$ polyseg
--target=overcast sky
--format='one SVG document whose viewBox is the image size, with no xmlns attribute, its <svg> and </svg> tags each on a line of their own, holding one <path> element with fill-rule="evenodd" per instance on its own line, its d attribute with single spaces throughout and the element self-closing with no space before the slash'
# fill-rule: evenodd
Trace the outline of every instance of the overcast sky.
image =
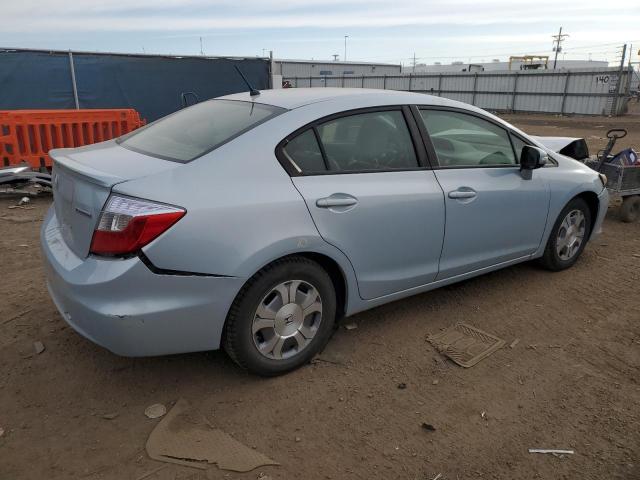
<svg viewBox="0 0 640 480">
<path fill-rule="evenodd" d="M 277 58 L 331 59 L 333 54 L 344 55 L 344 35 L 349 35 L 347 42 L 347 60 L 388 62 L 410 64 L 415 51 L 419 63 L 462 61 L 490 61 L 494 58 L 504 59 L 513 54 L 551 54 L 552 36 L 561 25 L 569 36 L 564 44 L 566 59 L 605 59 L 614 63 L 619 44 L 634 41 L 634 61 L 640 45 L 640 0 L 617 0 L 613 2 L 586 0 L 539 0 L 524 2 L 516 0 L 423 0 L 181 0 L 0 0 L 2 23 L 0 30 L 0 46 L 80 50 L 185 54 L 199 54 L 201 36 L 205 55 L 257 56 L 272 50 Z"/>
</svg>

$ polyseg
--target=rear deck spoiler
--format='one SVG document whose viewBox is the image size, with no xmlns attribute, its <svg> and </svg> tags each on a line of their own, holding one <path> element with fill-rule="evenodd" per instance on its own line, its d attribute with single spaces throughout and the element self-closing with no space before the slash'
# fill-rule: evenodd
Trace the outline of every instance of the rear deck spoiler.
<svg viewBox="0 0 640 480">
<path fill-rule="evenodd" d="M 125 181 L 123 178 L 96 169 L 84 163 L 80 163 L 68 155 L 74 149 L 68 149 L 58 149 L 50 150 L 49 154 L 53 161 L 53 169 L 54 175 L 56 167 L 65 169 L 83 177 L 95 184 L 109 188 L 118 183 Z"/>
</svg>

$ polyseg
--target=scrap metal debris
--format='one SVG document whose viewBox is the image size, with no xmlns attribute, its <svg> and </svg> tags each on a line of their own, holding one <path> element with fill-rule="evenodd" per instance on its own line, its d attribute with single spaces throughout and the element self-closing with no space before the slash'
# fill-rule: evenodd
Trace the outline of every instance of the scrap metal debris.
<svg viewBox="0 0 640 480">
<path fill-rule="evenodd" d="M 153 404 L 145 409 L 145 414 L 148 418 L 153 419 L 159 418 L 165 415 L 167 411 L 165 406 L 161 404 Z"/>
<path fill-rule="evenodd" d="M 458 323 L 437 334 L 428 336 L 427 339 L 440 353 L 446 356 L 459 365 L 468 368 L 476 364 L 505 345 L 505 341 L 493 335 L 466 324 L 462 323 Z"/>
<path fill-rule="evenodd" d="M 531 448 L 527 450 L 530 453 L 548 454 L 561 455 L 571 455 L 575 453 L 574 450 L 556 449 L 545 449 Z"/>
<path fill-rule="evenodd" d="M 203 469 L 209 468 L 212 464 L 216 464 L 221 469 L 239 472 L 247 472 L 264 465 L 279 465 L 275 461 L 235 440 L 231 436 L 219 429 L 214 428 L 203 415 L 189 405 L 187 401 L 180 399 L 164 418 L 159 423 L 151 433 L 146 444 L 146 449 L 149 457 L 155 460 Z"/>
<path fill-rule="evenodd" d="M 28 165 L 23 165 L 16 167 L 10 167 L 0 168 L 0 184 L 13 184 L 36 183 L 51 187 L 51 176 L 47 173 L 33 171 Z"/>
<path fill-rule="evenodd" d="M 16 166 L 0 168 L 0 183 L 1 187 L 0 192 L 14 195 L 18 194 L 37 195 L 40 193 L 51 191 L 52 181 L 51 175 L 47 173 L 34 171 L 27 165 Z"/>
<path fill-rule="evenodd" d="M 512 349 L 521 341 L 519 340 L 521 339 L 517 338 L 512 341 L 512 343 L 508 346 Z"/>
</svg>

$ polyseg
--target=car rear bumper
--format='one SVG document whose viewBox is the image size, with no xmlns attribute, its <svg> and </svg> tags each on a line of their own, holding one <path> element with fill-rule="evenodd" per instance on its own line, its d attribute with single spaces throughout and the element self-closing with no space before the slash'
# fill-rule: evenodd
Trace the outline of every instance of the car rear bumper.
<svg viewBox="0 0 640 480">
<path fill-rule="evenodd" d="M 154 273 L 137 257 L 125 259 L 108 259 L 90 256 L 84 259 L 77 257 L 68 247 L 62 238 L 54 210 L 50 208 L 41 230 L 41 243 L 49 292 L 56 306 L 67 323 L 83 336 L 117 354 L 125 356 L 149 356 L 219 349 L 223 326 L 229 307 L 243 283 L 242 279 L 231 277 L 161 274 Z"/>
</svg>

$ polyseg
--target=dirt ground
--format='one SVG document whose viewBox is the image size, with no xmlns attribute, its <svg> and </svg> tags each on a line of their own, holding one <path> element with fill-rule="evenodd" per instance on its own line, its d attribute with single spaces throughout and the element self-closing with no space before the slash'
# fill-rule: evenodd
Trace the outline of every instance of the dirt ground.
<svg viewBox="0 0 640 480">
<path fill-rule="evenodd" d="M 138 359 L 118 357 L 82 338 L 65 324 L 47 295 L 38 245 L 38 228 L 51 199 L 38 197 L 30 210 L 8 209 L 17 199 L 0 199 L 0 429 L 0 480 L 41 479 L 147 479 L 152 480 L 257 479 L 395 479 L 640 479 L 640 224 L 621 224 L 615 208 L 609 210 L 603 235 L 588 246 L 576 267 L 552 274 L 531 264 L 520 265 L 365 312 L 350 319 L 358 324 L 357 330 L 338 329 L 321 360 L 283 377 L 264 380 L 242 372 L 221 352 Z M 205 472 L 183 467 L 150 461 L 144 450 L 145 441 L 158 421 L 145 418 L 145 407 L 160 402 L 169 406 L 179 398 L 187 399 L 216 426 L 282 464 L 239 474 L 212 468 Z M 462 320 L 518 345 L 504 348 L 467 370 L 439 359 L 424 337 Z M 608 118 L 565 118 L 511 115 L 506 118 L 534 135 L 586 136 L 593 151 L 602 144 L 605 129 L 622 124 L 634 131 L 624 144 L 640 147 L 640 117 Z M 574 449 L 576 454 L 560 457 L 527 453 L 530 447 Z M 33 343 L 41 340 L 47 350 L 36 355 Z M 434 425 L 435 432 L 421 428 L 422 422 Z M 111 421 L 102 415 L 116 413 Z"/>
<path fill-rule="evenodd" d="M 503 114 L 499 116 L 522 130 L 533 135 L 569 137 L 584 137 L 589 147 L 590 154 L 594 155 L 607 145 L 606 131 L 613 128 L 624 128 L 629 132 L 626 137 L 618 140 L 614 149 L 614 153 L 626 148 L 633 148 L 640 152 L 640 103 L 633 100 L 628 104 L 629 114 L 618 117 L 539 115 Z"/>
</svg>

